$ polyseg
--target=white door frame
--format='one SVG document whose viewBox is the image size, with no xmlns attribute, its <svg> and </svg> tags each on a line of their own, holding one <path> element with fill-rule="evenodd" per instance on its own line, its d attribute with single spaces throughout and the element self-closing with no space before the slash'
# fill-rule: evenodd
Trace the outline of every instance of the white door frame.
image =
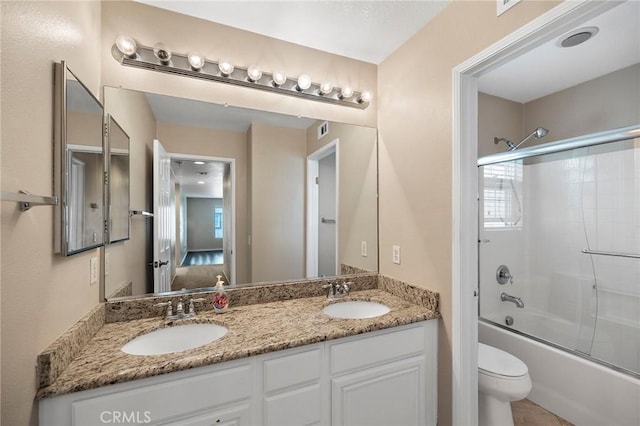
<svg viewBox="0 0 640 426">
<path fill-rule="evenodd" d="M 169 157 L 173 160 L 202 161 L 211 162 L 222 162 L 230 164 L 231 184 L 231 190 L 232 222 L 231 262 L 230 269 L 231 276 L 227 277 L 229 281 L 229 284 L 236 284 L 236 243 L 237 239 L 236 230 L 236 224 L 237 220 L 236 213 L 236 161 L 234 158 L 218 157 L 176 153 L 169 153 Z"/>
<path fill-rule="evenodd" d="M 335 256 L 336 254 L 336 274 L 339 274 L 339 199 L 339 140 L 338 138 L 323 146 L 311 154 L 307 156 L 307 186 L 306 209 L 307 220 L 306 223 L 306 278 L 314 278 L 318 276 L 318 210 L 319 198 L 318 187 L 316 183 L 316 179 L 319 173 L 319 161 L 323 158 L 335 152 L 336 158 L 335 164 L 336 170 L 336 222 L 335 226 L 336 238 Z"/>
<path fill-rule="evenodd" d="M 574 28 L 584 22 L 615 6 L 614 2 L 593 2 L 582 0 L 564 2 L 453 69 L 453 206 L 452 289 L 452 401 L 454 425 L 477 425 L 477 353 L 478 331 L 477 327 L 478 309 L 478 260 L 477 245 L 478 233 L 477 206 L 478 190 L 477 167 L 477 78 L 497 67 Z"/>
</svg>

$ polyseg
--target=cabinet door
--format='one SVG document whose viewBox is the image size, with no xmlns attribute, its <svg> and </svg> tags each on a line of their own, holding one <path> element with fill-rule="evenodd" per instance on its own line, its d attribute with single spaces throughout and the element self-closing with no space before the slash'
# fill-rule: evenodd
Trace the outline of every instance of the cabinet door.
<svg viewBox="0 0 640 426">
<path fill-rule="evenodd" d="M 415 357 L 335 378 L 331 380 L 332 394 L 332 426 L 399 426 L 424 425 L 426 421 L 425 405 L 425 365 L 423 357 Z"/>
<path fill-rule="evenodd" d="M 186 417 L 167 423 L 162 423 L 162 426 L 236 426 L 251 425 L 251 415 L 249 403 L 245 403 L 231 407 L 227 407 L 210 410 Z"/>
</svg>

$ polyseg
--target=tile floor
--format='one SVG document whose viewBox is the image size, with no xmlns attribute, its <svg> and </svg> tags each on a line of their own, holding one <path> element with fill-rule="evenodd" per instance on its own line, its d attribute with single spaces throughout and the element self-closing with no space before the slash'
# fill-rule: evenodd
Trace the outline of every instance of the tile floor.
<svg viewBox="0 0 640 426">
<path fill-rule="evenodd" d="M 540 406 L 527 399 L 522 400 L 511 403 L 514 422 L 514 426 L 573 426 L 573 424 L 552 413 Z"/>
</svg>

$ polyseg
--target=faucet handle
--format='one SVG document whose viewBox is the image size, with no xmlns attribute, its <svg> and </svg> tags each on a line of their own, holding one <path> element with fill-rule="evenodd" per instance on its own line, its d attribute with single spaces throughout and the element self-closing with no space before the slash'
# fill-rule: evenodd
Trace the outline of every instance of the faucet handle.
<svg viewBox="0 0 640 426">
<path fill-rule="evenodd" d="M 329 293 L 328 293 L 327 297 L 331 297 L 335 296 L 338 284 L 336 283 L 338 282 L 331 282 L 322 286 L 323 289 L 329 289 Z"/>
<path fill-rule="evenodd" d="M 349 285 L 353 285 L 353 282 L 349 282 L 345 281 L 345 282 L 341 284 L 337 284 L 337 290 L 340 294 L 345 295 L 349 294 L 350 287 L 349 286 Z"/>
<path fill-rule="evenodd" d="M 173 308 L 171 300 L 166 302 L 163 302 L 155 304 L 154 306 L 167 307 L 166 316 L 168 317 L 173 315 Z"/>
<path fill-rule="evenodd" d="M 190 298 L 189 301 L 188 310 L 189 308 L 188 314 L 192 316 L 195 316 L 196 314 L 194 303 L 204 302 L 205 300 L 205 298 Z"/>
</svg>

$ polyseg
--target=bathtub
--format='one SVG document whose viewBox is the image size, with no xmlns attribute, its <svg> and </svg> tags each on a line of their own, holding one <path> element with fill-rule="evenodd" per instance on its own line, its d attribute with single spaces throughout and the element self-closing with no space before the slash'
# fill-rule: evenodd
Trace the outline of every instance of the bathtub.
<svg viewBox="0 0 640 426">
<path fill-rule="evenodd" d="M 479 341 L 500 348 L 513 354 L 527 364 L 534 388 L 527 398 L 554 413 L 579 426 L 601 426 L 605 425 L 636 426 L 640 425 L 640 379 L 620 372 L 574 354 L 524 336 L 480 319 L 479 324 Z M 576 342 L 575 325 L 560 318 L 555 319 L 529 312 L 511 313 L 515 320 L 526 332 L 536 335 L 549 332 L 554 341 L 573 347 Z M 505 314 L 491 319 L 503 324 Z M 640 355 L 636 347 L 635 354 L 631 354 L 636 360 Z"/>
</svg>

